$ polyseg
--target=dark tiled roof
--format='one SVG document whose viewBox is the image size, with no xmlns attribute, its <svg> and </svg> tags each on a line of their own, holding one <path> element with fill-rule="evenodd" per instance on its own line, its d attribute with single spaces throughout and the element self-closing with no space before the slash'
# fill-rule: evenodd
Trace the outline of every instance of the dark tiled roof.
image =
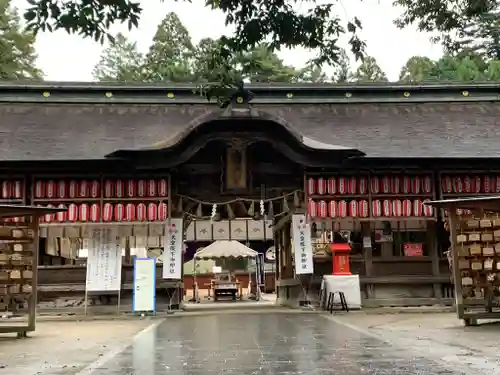
<svg viewBox="0 0 500 375">
<path fill-rule="evenodd" d="M 368 157 L 500 157 L 500 129 L 497 125 L 500 108 L 500 103 L 488 102 L 456 103 L 317 104 L 294 104 L 286 105 L 258 104 L 258 109 L 287 122 L 291 127 L 304 136 L 322 142 L 358 149 L 366 153 Z M 153 147 L 189 126 L 198 123 L 210 113 L 218 110 L 214 105 L 148 104 L 140 105 L 116 104 L 10 104 L 0 104 L 0 160 L 68 160 L 99 159 L 119 149 L 136 149 Z"/>
</svg>

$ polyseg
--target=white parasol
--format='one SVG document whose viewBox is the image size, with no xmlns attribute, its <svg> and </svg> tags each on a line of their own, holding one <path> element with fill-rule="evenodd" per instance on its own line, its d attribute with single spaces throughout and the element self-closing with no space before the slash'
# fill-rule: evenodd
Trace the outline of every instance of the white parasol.
<svg viewBox="0 0 500 375">
<path fill-rule="evenodd" d="M 196 259 L 212 260 L 217 259 L 222 259 L 226 258 L 239 259 L 255 258 L 258 256 L 258 252 L 248 247 L 237 241 L 231 240 L 233 241 L 216 241 L 211 244 L 195 254 Z"/>
</svg>

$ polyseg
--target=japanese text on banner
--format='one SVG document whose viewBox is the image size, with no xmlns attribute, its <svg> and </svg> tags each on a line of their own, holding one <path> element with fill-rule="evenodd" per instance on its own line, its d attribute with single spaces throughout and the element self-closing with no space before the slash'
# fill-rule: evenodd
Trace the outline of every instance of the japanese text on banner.
<svg viewBox="0 0 500 375">
<path fill-rule="evenodd" d="M 181 279 L 182 275 L 182 269 L 183 261 L 182 257 L 183 239 L 183 219 L 171 219 L 169 224 L 166 225 L 165 232 L 165 242 L 163 254 L 163 279 Z"/>
<path fill-rule="evenodd" d="M 312 249 L 310 228 L 309 224 L 306 224 L 305 215 L 292 215 L 292 231 L 295 265 L 295 272 L 297 275 L 302 274 L 313 274 L 313 254 Z"/>
</svg>

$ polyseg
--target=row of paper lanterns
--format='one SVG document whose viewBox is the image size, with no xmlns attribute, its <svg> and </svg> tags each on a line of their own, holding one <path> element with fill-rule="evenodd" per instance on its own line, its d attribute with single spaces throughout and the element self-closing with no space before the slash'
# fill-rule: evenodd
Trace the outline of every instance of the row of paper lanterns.
<svg viewBox="0 0 500 375">
<path fill-rule="evenodd" d="M 24 195 L 23 189 L 23 185 L 22 181 L 18 180 L 4 180 L 2 181 L 1 182 L 1 186 L 0 195 L 2 199 L 22 199 Z"/>
<path fill-rule="evenodd" d="M 153 221 L 165 221 L 168 217 L 168 208 L 167 204 L 163 202 L 159 203 L 152 202 L 148 204 L 140 203 L 139 204 L 131 203 L 124 204 L 120 203 L 115 204 L 107 203 L 101 206 L 100 204 L 88 204 L 86 203 L 65 205 L 61 204 L 57 206 L 51 205 L 47 205 L 47 207 L 67 208 L 67 210 L 52 214 L 47 214 L 42 217 L 40 221 L 49 223 L 53 222 L 121 222 L 126 221 L 130 222 Z"/>
<path fill-rule="evenodd" d="M 500 193 L 500 176 L 444 176 L 441 181 L 442 185 L 442 191 L 445 193 Z"/>
<path fill-rule="evenodd" d="M 397 194 L 401 193 L 410 194 L 429 194 L 433 193 L 432 180 L 431 176 L 413 176 L 415 177 L 406 176 L 402 177 L 398 176 L 373 177 L 369 178 L 352 176 L 353 177 L 308 178 L 306 181 L 306 191 L 309 196 L 313 195 L 362 194 L 367 194 L 369 188 L 372 194 Z"/>
<path fill-rule="evenodd" d="M 350 202 L 344 201 L 331 201 L 327 202 L 323 200 L 319 201 L 315 201 L 311 199 L 308 203 L 308 212 L 311 217 L 318 217 L 322 218 L 331 217 L 370 217 L 368 201 L 364 200 L 357 201 L 352 199 Z M 416 217 L 423 216 L 430 217 L 434 215 L 434 209 L 430 206 L 424 204 L 425 201 L 417 200 L 373 200 L 371 210 L 373 217 Z"/>
<path fill-rule="evenodd" d="M 77 180 L 66 181 L 62 180 L 58 181 L 50 180 L 45 181 L 39 180 L 35 182 L 34 193 L 35 199 L 70 198 L 97 198 L 101 197 L 101 189 L 100 182 L 96 180 L 89 181 L 85 180 L 75 181 Z M 153 179 L 149 180 L 105 180 L 102 192 L 104 198 L 129 198 L 152 197 L 166 197 L 168 194 L 168 185 L 167 180 L 163 179 L 155 180 Z"/>
</svg>

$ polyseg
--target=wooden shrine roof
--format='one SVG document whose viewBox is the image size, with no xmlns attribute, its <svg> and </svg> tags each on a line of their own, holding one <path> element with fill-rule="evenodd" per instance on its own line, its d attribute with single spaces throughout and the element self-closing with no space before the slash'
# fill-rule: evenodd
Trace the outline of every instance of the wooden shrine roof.
<svg viewBox="0 0 500 375">
<path fill-rule="evenodd" d="M 362 151 L 368 158 L 500 158 L 498 120 L 500 113 L 499 84 L 492 84 L 368 85 L 248 85 L 249 89 L 255 94 L 251 107 L 287 125 L 311 144 L 317 142 L 342 148 Z M 0 161 L 85 160 L 102 159 L 118 150 L 135 150 L 156 148 L 189 129 L 195 129 L 206 121 L 215 118 L 221 110 L 213 103 L 209 103 L 195 92 L 196 85 L 135 85 L 43 82 L 34 85 L 0 83 Z"/>
</svg>

